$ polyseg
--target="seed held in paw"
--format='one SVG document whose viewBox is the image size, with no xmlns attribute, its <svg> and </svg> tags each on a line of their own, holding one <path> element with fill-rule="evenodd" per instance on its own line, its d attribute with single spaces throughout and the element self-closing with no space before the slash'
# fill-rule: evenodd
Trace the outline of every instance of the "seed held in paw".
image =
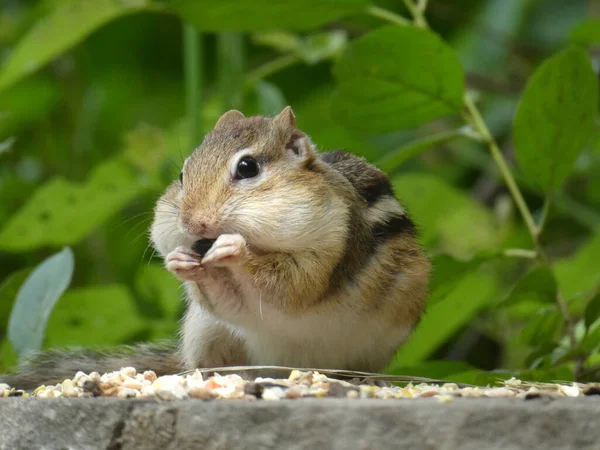
<svg viewBox="0 0 600 450">
<path fill-rule="evenodd" d="M 206 254 L 206 253 L 212 246 L 216 240 L 217 239 L 200 239 L 195 242 L 192 246 L 192 250 L 197 253 L 202 257 Z"/>
</svg>

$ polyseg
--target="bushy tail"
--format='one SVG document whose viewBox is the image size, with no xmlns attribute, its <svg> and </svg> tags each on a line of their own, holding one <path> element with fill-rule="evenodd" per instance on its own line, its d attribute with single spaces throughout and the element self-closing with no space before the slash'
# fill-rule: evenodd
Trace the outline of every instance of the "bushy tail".
<svg viewBox="0 0 600 450">
<path fill-rule="evenodd" d="M 157 344 L 142 344 L 118 347 L 116 349 L 94 350 L 79 348 L 69 348 L 62 350 L 53 350 L 41 352 L 29 356 L 22 361 L 14 374 L 0 375 L 0 383 L 5 383 L 15 388 L 28 390 L 36 388 L 41 385 L 50 385 L 59 383 L 68 378 L 73 378 L 78 371 L 82 371 L 88 374 L 95 371 L 101 374 L 119 370 L 123 367 L 134 367 L 137 371 L 152 370 L 159 376 L 181 372 L 181 359 L 178 354 L 175 342 L 164 342 Z"/>
</svg>

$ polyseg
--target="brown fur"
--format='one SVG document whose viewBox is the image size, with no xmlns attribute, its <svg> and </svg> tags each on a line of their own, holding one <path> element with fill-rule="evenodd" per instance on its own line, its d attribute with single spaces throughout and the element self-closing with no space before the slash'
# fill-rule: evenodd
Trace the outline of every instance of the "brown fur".
<svg viewBox="0 0 600 450">
<path fill-rule="evenodd" d="M 364 160 L 346 152 L 317 153 L 308 136 L 297 127 L 290 107 L 274 118 L 244 116 L 235 110 L 224 114 L 183 166 L 183 179 L 172 183 L 157 203 L 151 238 L 169 268 L 186 285 L 188 307 L 181 334 L 180 356 L 153 349 L 142 349 L 142 355 L 115 359 L 98 353 L 88 357 L 57 358 L 51 355 L 26 366 L 13 380 L 35 381 L 73 375 L 76 370 L 108 371 L 119 365 L 150 366 L 166 373 L 197 367 L 249 364 L 269 364 L 380 371 L 418 322 L 424 310 L 429 276 L 429 263 L 416 241 L 415 226 L 396 200 L 390 183 L 384 173 Z M 235 177 L 238 158 L 252 156 L 261 168 L 257 176 L 241 180 Z M 199 238 L 217 239 L 200 264 L 187 250 Z"/>
</svg>

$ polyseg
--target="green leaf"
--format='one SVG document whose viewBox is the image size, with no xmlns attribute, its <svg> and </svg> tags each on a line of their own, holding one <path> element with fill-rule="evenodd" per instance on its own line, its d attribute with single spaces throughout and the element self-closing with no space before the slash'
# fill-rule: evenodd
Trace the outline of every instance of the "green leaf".
<svg viewBox="0 0 600 450">
<path fill-rule="evenodd" d="M 125 137 L 125 146 L 124 157 L 143 177 L 147 177 L 150 185 L 158 190 L 163 189 L 162 177 L 163 169 L 167 162 L 173 162 L 168 158 L 176 156 L 174 149 L 178 150 L 178 146 L 171 146 L 172 142 L 169 142 L 169 136 L 164 130 L 145 124 L 139 124 L 136 128 L 127 133 Z"/>
<path fill-rule="evenodd" d="M 0 372 L 4 373 L 8 372 L 17 365 L 18 361 L 18 356 L 13 347 L 8 339 L 5 339 L 0 342 Z"/>
<path fill-rule="evenodd" d="M 355 154 L 373 160 L 383 151 L 363 134 L 359 134 L 345 128 L 332 118 L 331 92 L 335 87 L 328 83 L 322 86 L 309 90 L 306 94 L 294 101 L 294 109 L 300 127 L 311 136 L 313 142 L 318 143 L 320 148 L 325 149 L 345 148 L 350 150 Z"/>
<path fill-rule="evenodd" d="M 39 350 L 42 346 L 48 318 L 56 303 L 70 283 L 74 268 L 74 259 L 72 251 L 68 247 L 53 255 L 36 267 L 18 292 L 14 307 L 9 320 L 8 333 L 9 338 L 14 348 L 21 357 L 29 352 Z"/>
<path fill-rule="evenodd" d="M 24 206 L 11 219 L 0 232 L 0 248 L 11 251 L 25 251 L 45 246 L 57 247 L 75 244 L 85 237 L 101 223 L 128 203 L 143 191 L 130 167 L 120 156 L 109 160 L 96 167 L 84 186 L 55 177 L 39 188 Z"/>
<path fill-rule="evenodd" d="M 17 133 L 24 127 L 37 120 L 44 118 L 55 105 L 60 97 L 60 93 L 57 84 L 46 78 L 37 77 L 22 82 L 15 86 L 11 89 L 0 94 L 0 141 L 8 137 L 13 133 Z"/>
<path fill-rule="evenodd" d="M 258 97 L 259 109 L 261 115 L 271 116 L 277 114 L 287 106 L 287 102 L 283 93 L 276 85 L 270 82 L 260 80 L 255 85 L 256 92 Z"/>
<path fill-rule="evenodd" d="M 135 307 L 134 301 L 127 288 L 122 285 L 102 285 L 70 290 L 66 293 L 51 315 L 48 325 L 45 347 L 76 346 L 108 346 L 127 343 L 145 329 L 146 323 L 140 316 Z"/>
<path fill-rule="evenodd" d="M 425 174 L 407 174 L 393 179 L 393 187 L 398 198 L 418 225 L 419 233 L 423 243 L 430 246 L 436 246 L 442 251 L 458 258 L 471 257 L 474 252 L 483 249 L 490 249 L 497 246 L 501 237 L 498 228 L 494 222 L 491 212 L 461 191 L 447 184 L 442 180 L 434 176 Z M 468 233 L 463 232 L 468 229 Z"/>
<path fill-rule="evenodd" d="M 590 327 L 600 316 L 600 294 L 597 294 L 589 301 L 586 307 L 584 315 L 586 328 L 590 328 Z"/>
<path fill-rule="evenodd" d="M 560 335 L 564 327 L 564 319 L 558 310 L 554 307 L 539 310 L 530 320 L 520 333 L 520 340 L 525 344 L 531 346 L 538 346 L 555 341 Z"/>
<path fill-rule="evenodd" d="M 475 272 L 465 276 L 451 293 L 443 300 L 438 302 L 431 306 L 408 341 L 401 347 L 396 355 L 394 364 L 400 366 L 415 364 L 425 359 L 458 330 L 472 319 L 474 315 L 489 302 L 496 289 L 495 280 L 489 276 Z"/>
<path fill-rule="evenodd" d="M 572 29 L 569 38 L 572 43 L 586 45 L 596 44 L 600 42 L 600 19 L 596 18 L 588 18 L 580 23 Z"/>
<path fill-rule="evenodd" d="M 165 316 L 177 320 L 183 305 L 183 292 L 181 288 L 181 283 L 176 279 L 162 266 L 155 264 L 141 265 L 137 275 L 136 273 L 135 284 L 136 292 L 145 300 L 159 307 Z"/>
<path fill-rule="evenodd" d="M 539 187 L 546 191 L 559 185 L 569 173 L 576 159 L 594 134 L 594 124 L 598 109 L 598 83 L 587 54 L 582 49 L 573 47 L 563 51 L 544 62 L 538 69 L 529 81 L 520 102 L 515 118 L 513 131 L 516 157 L 525 175 Z"/>
<path fill-rule="evenodd" d="M 339 84 L 333 99 L 333 114 L 346 127 L 370 133 L 391 131 L 417 126 L 458 111 L 462 105 L 464 82 L 462 68 L 452 49 L 433 32 L 410 27 L 382 27 L 351 43 L 335 67 L 335 74 Z"/>
<path fill-rule="evenodd" d="M 176 13 L 201 31 L 252 31 L 270 29 L 309 30 L 350 14 L 361 12 L 368 4 L 368 0 L 283 0 L 275 2 L 267 0 L 216 0 L 208 1 L 186 0 L 172 0 L 167 6 L 169 10 Z"/>
<path fill-rule="evenodd" d="M 411 159 L 415 157 L 422 152 L 431 148 L 434 148 L 439 145 L 462 136 L 463 137 L 469 135 L 465 129 L 457 129 L 436 134 L 411 142 L 399 148 L 389 152 L 380 160 L 376 164 L 379 168 L 385 172 L 392 172 Z"/>
<path fill-rule="evenodd" d="M 596 290 L 600 285 L 600 270 L 598 270 L 598 266 L 600 251 L 600 233 L 596 233 L 582 245 L 572 257 L 562 259 L 554 263 L 554 270 L 560 291 L 564 298 L 568 300 L 585 295 Z"/>
<path fill-rule="evenodd" d="M 487 250 L 479 252 L 467 259 L 457 259 L 447 254 L 440 254 L 431 258 L 432 270 L 432 275 L 429 287 L 431 294 L 427 304 L 430 306 L 440 300 L 443 300 L 456 286 L 467 272 L 476 270 L 477 267 L 484 262 L 501 255 L 502 251 Z"/>
<path fill-rule="evenodd" d="M 580 344 L 580 349 L 585 352 L 593 352 L 598 354 L 598 347 L 600 347 L 600 326 L 595 326 L 590 329 L 583 339 Z"/>
<path fill-rule="evenodd" d="M 4 335 L 8 326 L 9 317 L 20 288 L 31 273 L 34 268 L 25 268 L 11 274 L 4 279 L 0 285 L 0 339 Z"/>
<path fill-rule="evenodd" d="M 416 376 L 440 379 L 447 378 L 454 374 L 468 371 L 475 369 L 470 365 L 461 361 L 442 360 L 438 361 L 428 361 L 408 366 L 402 366 L 394 364 L 390 365 L 383 373 L 394 375 Z"/>
<path fill-rule="evenodd" d="M 536 266 L 520 279 L 503 302 L 504 305 L 511 305 L 520 302 L 528 302 L 551 303 L 556 302 L 557 288 L 557 284 L 553 271 L 547 266 Z"/>
<path fill-rule="evenodd" d="M 4 64 L 0 73 L 0 90 L 5 89 L 23 77 L 34 72 L 72 47 L 80 42 L 101 26 L 121 16 L 143 10 L 152 3 L 148 0 L 129 0 L 125 1 L 103 0 L 96 0 L 92 2 L 85 0 L 72 0 L 59 2 L 52 12 L 47 16 L 38 21 L 20 41 Z"/>
</svg>

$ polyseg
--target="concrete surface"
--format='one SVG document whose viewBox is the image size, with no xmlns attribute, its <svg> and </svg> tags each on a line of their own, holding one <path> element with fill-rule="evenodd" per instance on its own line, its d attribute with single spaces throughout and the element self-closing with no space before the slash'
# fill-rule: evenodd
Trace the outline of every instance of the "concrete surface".
<svg viewBox="0 0 600 450">
<path fill-rule="evenodd" d="M 507 399 L 459 399 L 443 405 L 434 399 L 404 400 L 379 400 L 309 399 L 274 402 L 216 401 L 191 400 L 166 402 L 123 400 L 107 398 L 85 399 L 46 399 L 0 398 L 0 449 L 78 449 L 139 449 L 148 450 L 191 449 L 214 450 L 236 449 L 330 449 L 334 450 L 361 449 L 474 449 L 579 449 L 600 449 L 600 396 L 585 398 L 552 400 L 546 399 L 523 400 Z"/>
</svg>

